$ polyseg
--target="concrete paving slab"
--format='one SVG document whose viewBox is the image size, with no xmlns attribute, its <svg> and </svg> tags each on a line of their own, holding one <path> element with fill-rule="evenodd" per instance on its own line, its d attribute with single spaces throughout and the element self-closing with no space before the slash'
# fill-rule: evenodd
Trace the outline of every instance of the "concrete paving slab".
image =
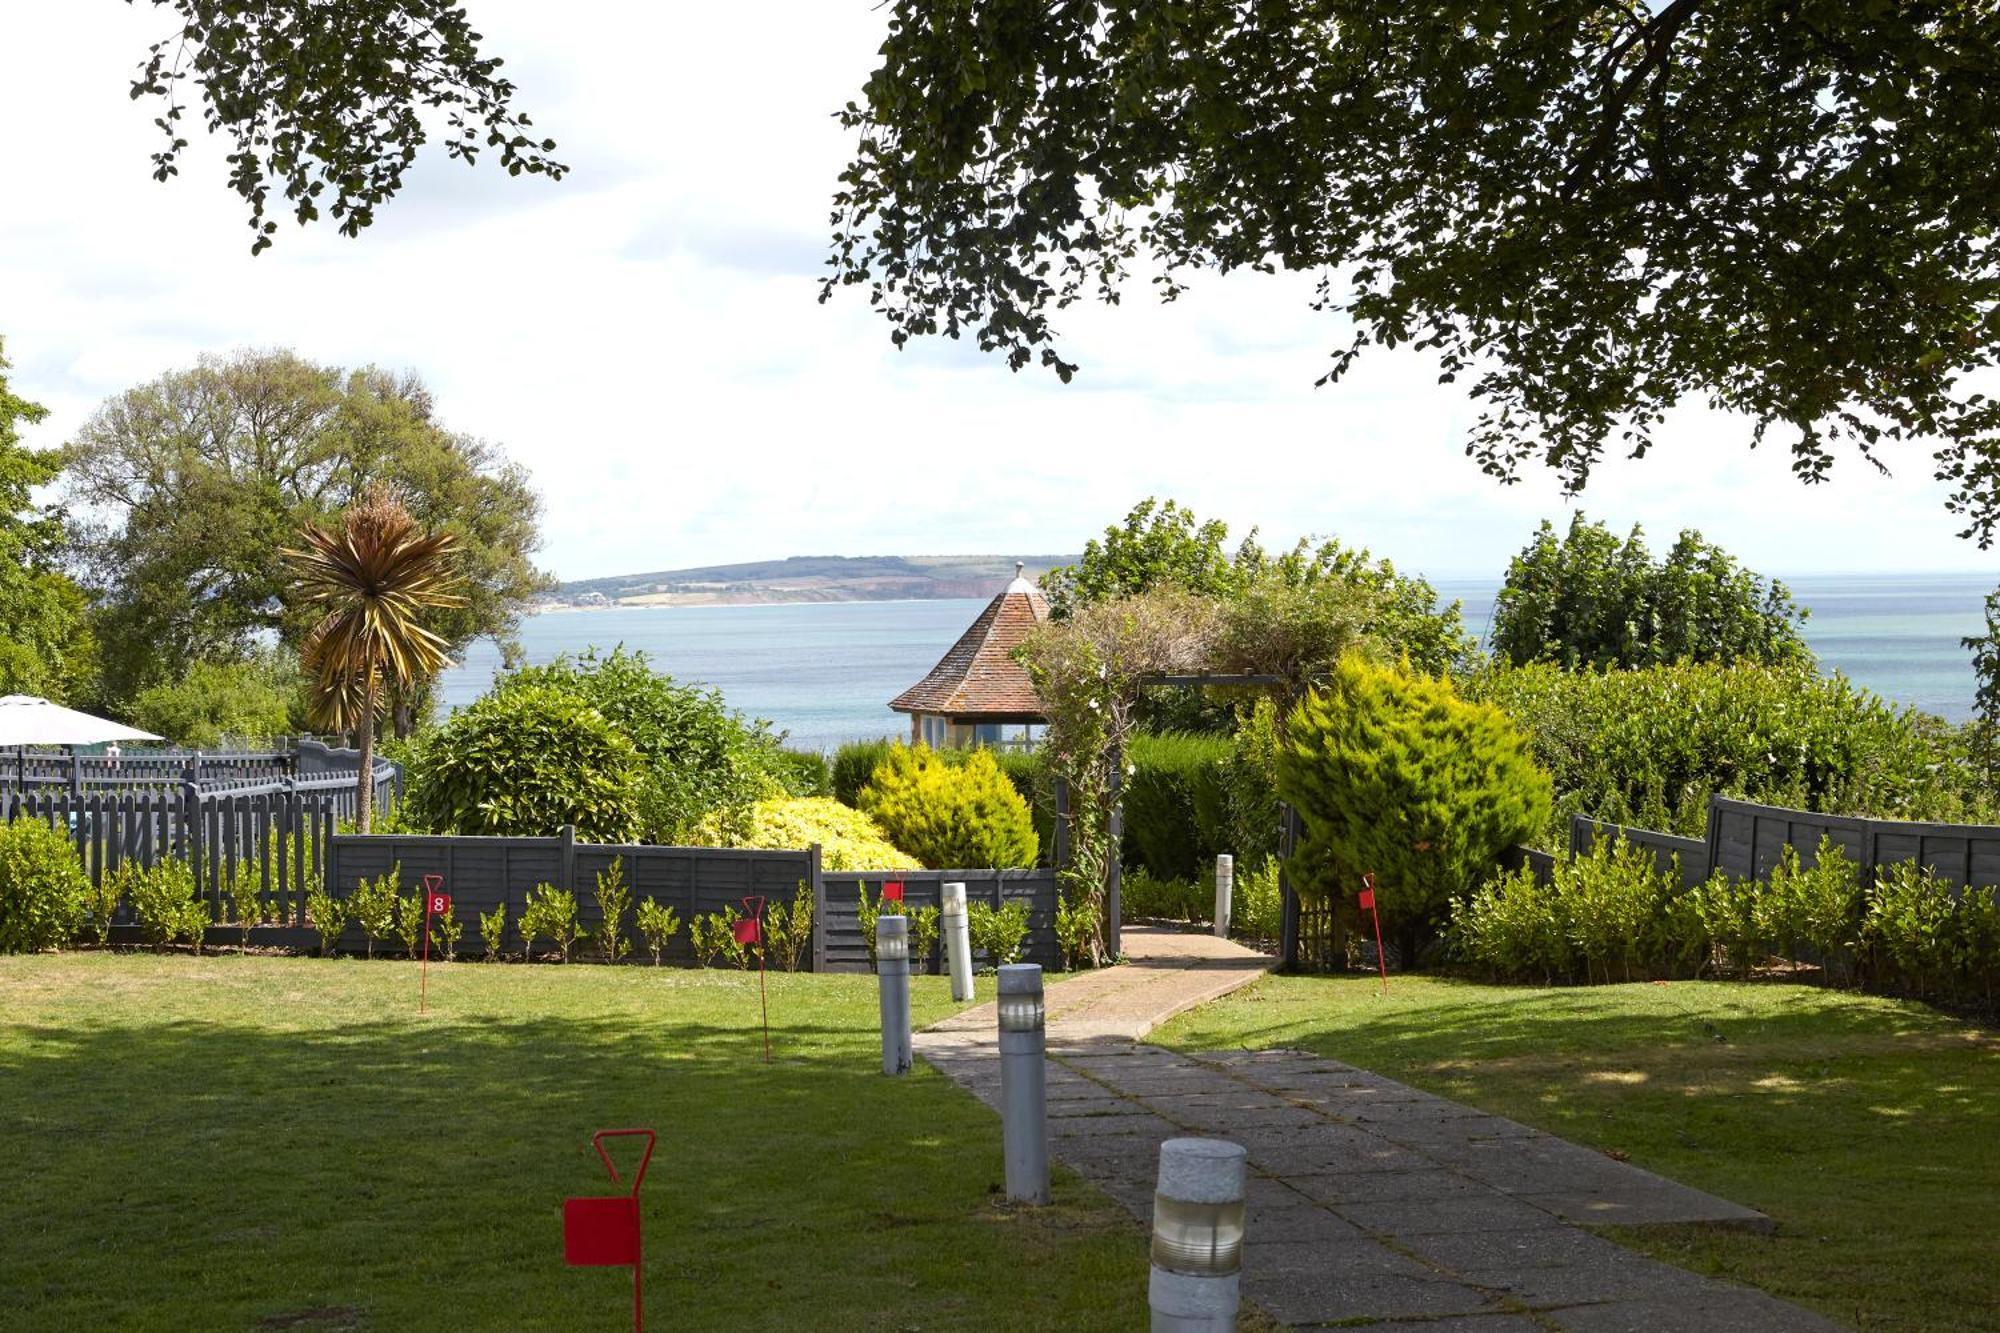
<svg viewBox="0 0 2000 1333">
<path fill-rule="evenodd" d="M 1131 929 L 1125 944 L 1136 963 L 1053 984 L 1049 992 L 1050 1142 L 1055 1155 L 1145 1223 L 1150 1221 L 1159 1142 L 1191 1132 L 1229 1138 L 1249 1151 L 1243 1295 L 1278 1320 L 1304 1328 L 1373 1320 L 1375 1328 L 1421 1328 L 1433 1333 L 1518 1333 L 1531 1328 L 1597 1333 L 1688 1328 L 1720 1333 L 1751 1329 L 1803 1333 L 1831 1327 L 1817 1317 L 1760 1294 L 1662 1265 L 1577 1228 L 1576 1222 L 1696 1221 L 1749 1225 L 1762 1216 L 1541 1132 L 1309 1052 L 1228 1050 L 1185 1056 L 1137 1040 L 1170 1014 L 1254 979 L 1270 961 L 1213 937 Z M 919 1055 L 989 1104 L 997 1106 L 999 1086 L 993 1007 L 981 1005 L 915 1037 Z"/>
</svg>

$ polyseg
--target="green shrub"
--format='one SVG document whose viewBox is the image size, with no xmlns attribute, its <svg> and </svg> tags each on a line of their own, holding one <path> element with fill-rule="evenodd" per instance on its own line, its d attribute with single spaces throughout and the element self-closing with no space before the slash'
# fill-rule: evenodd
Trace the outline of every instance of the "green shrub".
<svg viewBox="0 0 2000 1333">
<path fill-rule="evenodd" d="M 1088 964 L 1091 958 L 1091 943 L 1096 927 L 1096 914 L 1094 906 L 1088 899 L 1079 895 L 1066 895 L 1059 904 L 1055 922 L 1055 931 L 1064 966 L 1071 969 L 1078 969 Z"/>
<path fill-rule="evenodd" d="M 415 819 L 436 833 L 553 836 L 566 824 L 575 825 L 579 839 L 595 842 L 627 842 L 639 832 L 644 779 L 636 749 L 593 705 L 555 688 L 514 685 L 458 711 L 420 742 L 408 797 Z"/>
<path fill-rule="evenodd" d="M 1490 974 L 1508 979 L 1608 981 L 1686 972 L 1698 959 L 1698 935 L 1692 941 L 1681 933 L 1687 919 L 1672 908 L 1680 893 L 1678 871 L 1662 872 L 1650 851 L 1621 839 L 1599 838 L 1585 856 L 1557 862 L 1549 884 L 1541 883 L 1530 867 L 1491 878 L 1470 897 L 1454 905 L 1451 938 L 1455 955 Z"/>
<path fill-rule="evenodd" d="M 1544 826 L 1550 784 L 1528 756 L 1526 738 L 1499 709 L 1460 700 L 1448 681 L 1404 674 L 1349 657 L 1337 666 L 1326 690 L 1308 695 L 1292 713 L 1277 758 L 1280 794 L 1300 812 L 1307 837 L 1338 866 L 1375 873 L 1384 924 L 1403 933 L 1407 959 L 1417 942 L 1446 913 L 1452 900 L 1484 880 L 1502 851 Z M 1343 879 L 1322 874 L 1297 884 L 1302 894 L 1344 891 Z"/>
<path fill-rule="evenodd" d="M 455 961 L 457 946 L 464 934 L 464 927 L 452 910 L 431 918 L 431 943 L 446 962 Z"/>
<path fill-rule="evenodd" d="M 148 687 L 133 697 L 124 714 L 133 725 L 156 733 L 181 746 L 212 751 L 234 745 L 255 749 L 304 730 L 305 718 L 301 677 L 296 657 L 286 650 L 272 649 L 243 662 L 219 662 L 197 659 L 189 663 L 179 680 Z"/>
<path fill-rule="evenodd" d="M 773 749 L 769 756 L 771 773 L 782 787 L 785 794 L 794 797 L 821 797 L 833 795 L 832 772 L 826 757 L 819 752 L 790 749 Z"/>
<path fill-rule="evenodd" d="M 37 820 L 24 818 L 0 826 L 0 954 L 61 948 L 71 940 L 83 916 L 89 883 L 69 837 Z"/>
<path fill-rule="evenodd" d="M 1822 837 L 1812 866 L 1804 866 L 1794 846 L 1783 847 L 1779 862 L 1754 898 L 1753 925 L 1758 938 L 1771 944 L 1779 955 L 1796 961 L 1806 956 L 1820 963 L 1827 978 L 1843 967 L 1852 975 L 1861 945 L 1868 907 L 1859 865 L 1847 858 L 1841 846 L 1830 837 Z"/>
<path fill-rule="evenodd" d="M 1129 770 L 1123 782 L 1124 863 L 1143 867 L 1161 881 L 1197 879 L 1218 853 L 1233 852 L 1229 804 L 1228 765 L 1235 748 L 1228 736 L 1172 732 L 1135 737 L 1126 754 Z"/>
<path fill-rule="evenodd" d="M 147 939 L 156 949 L 165 947 L 181 934 L 186 920 L 185 904 L 193 900 L 195 889 L 192 873 L 183 862 L 168 857 L 140 870 L 128 888 L 136 920 Z"/>
<path fill-rule="evenodd" d="M 228 891 L 236 924 L 240 932 L 240 946 L 247 953 L 251 931 L 265 918 L 269 900 L 260 896 L 256 882 L 249 867 L 239 865 L 230 879 Z"/>
<path fill-rule="evenodd" d="M 1718 869 L 1689 894 L 1689 908 L 1695 924 L 1707 944 L 1703 959 L 1725 967 L 1740 977 L 1747 977 L 1768 955 L 1759 931 L 1758 901 L 1761 887 L 1755 880 L 1737 880 Z"/>
<path fill-rule="evenodd" d="M 1280 802 L 1277 791 L 1277 708 L 1269 698 L 1261 698 L 1239 723 L 1221 772 L 1226 826 L 1222 840 L 1229 845 L 1219 848 L 1234 855 L 1239 866 L 1254 865 L 1264 858 L 1275 857 L 1279 849 Z"/>
<path fill-rule="evenodd" d="M 973 950 L 987 959 L 989 966 L 996 967 L 1017 962 L 1029 929 L 1029 904 L 1019 899 L 1005 902 L 999 909 L 980 901 L 968 904 L 968 932 Z"/>
<path fill-rule="evenodd" d="M 663 905 L 649 897 L 639 903 L 636 914 L 636 925 L 652 956 L 656 966 L 660 965 L 664 950 L 680 929 L 681 921 L 675 908 Z"/>
<path fill-rule="evenodd" d="M 426 925 L 425 896 L 420 889 L 405 897 L 394 898 L 395 931 L 407 958 L 418 958 L 420 948 L 424 942 Z"/>
<path fill-rule="evenodd" d="M 931 966 L 939 938 L 940 908 L 934 907 L 906 906 L 904 913 L 908 921 L 909 956 L 913 972 L 927 972 Z"/>
<path fill-rule="evenodd" d="M 1705 836 L 1709 798 L 1718 794 L 1811 811 L 1927 820 L 1980 822 L 1992 813 L 1992 799 L 1981 788 L 1962 732 L 1937 718 L 1890 704 L 1840 677 L 1778 667 L 1681 664 L 1628 671 L 1570 672 L 1542 665 L 1482 672 L 1465 682 L 1466 694 L 1497 705 L 1525 728 L 1535 761 L 1552 776 L 1554 799 L 1548 820 L 1535 831 L 1537 844 L 1550 850 L 1565 846 L 1572 814 L 1693 837 Z"/>
<path fill-rule="evenodd" d="M 309 888 L 306 900 L 308 922 L 320 937 L 320 956 L 329 957 L 348 922 L 348 904 L 330 893 L 323 884 L 314 883 Z"/>
<path fill-rule="evenodd" d="M 389 940 L 395 936 L 400 888 L 400 863 L 395 863 L 387 872 L 371 881 L 364 877 L 358 878 L 356 889 L 348 898 L 347 915 L 363 929 L 366 938 L 365 953 L 371 959 L 374 944 L 379 940 Z"/>
<path fill-rule="evenodd" d="M 1957 891 L 1930 868 L 1908 861 L 1881 868 L 1869 900 L 1866 934 L 1891 981 L 1918 994 L 1991 1006 L 2000 992 L 2000 903 L 1993 888 L 1979 885 Z"/>
<path fill-rule="evenodd" d="M 864 881 L 858 888 L 857 920 L 871 967 L 876 963 L 876 926 L 878 918 L 886 911 L 893 915 L 902 910 L 901 905 L 879 896 L 871 902 L 867 886 Z"/>
<path fill-rule="evenodd" d="M 879 824 L 891 842 L 931 869 L 1033 866 L 1039 849 L 1029 809 L 1012 782 L 999 769 L 990 752 L 976 749 L 951 762 L 926 746 L 892 746 L 859 794 L 857 806 Z"/>
<path fill-rule="evenodd" d="M 1161 878 L 1143 866 L 1122 872 L 1120 889 L 1121 914 L 1128 919 L 1155 919 L 1189 922 L 1210 921 L 1213 917 L 1214 894 L 1212 882 L 1205 887 L 1191 878 Z"/>
<path fill-rule="evenodd" d="M 716 816 L 696 829 L 695 838 L 700 845 L 799 850 L 816 843 L 822 847 L 822 868 L 831 871 L 919 869 L 917 859 L 897 848 L 871 818 L 832 799 L 822 798 L 778 798 L 757 802 L 739 826 Z"/>
<path fill-rule="evenodd" d="M 815 904 L 811 886 L 801 881 L 789 906 L 781 901 L 767 904 L 765 932 L 768 947 L 774 957 L 784 965 L 787 971 L 796 971 L 812 942 L 815 916 Z"/>
<path fill-rule="evenodd" d="M 502 956 L 506 926 L 506 905 L 503 900 L 491 913 L 480 914 L 478 918 L 481 938 L 485 948 L 486 961 L 498 961 Z"/>
<path fill-rule="evenodd" d="M 757 951 L 758 946 L 745 943 L 737 937 L 736 930 L 738 923 L 745 919 L 743 914 L 733 907 L 726 907 L 724 912 L 715 916 L 721 956 L 740 970 L 746 969 Z"/>
<path fill-rule="evenodd" d="M 1282 901 L 1280 882 L 1281 863 L 1274 854 L 1258 860 L 1249 870 L 1238 869 L 1234 877 L 1231 923 L 1231 935 L 1260 941 L 1273 941 L 1279 938 L 1281 927 Z"/>
<path fill-rule="evenodd" d="M 900 743 L 884 736 L 878 739 L 845 742 L 837 748 L 831 764 L 831 794 L 844 805 L 858 806 L 862 788 L 868 784 L 878 766 Z"/>
<path fill-rule="evenodd" d="M 99 947 L 108 947 L 110 933 L 118 906 L 127 895 L 132 878 L 138 873 L 139 868 L 136 862 L 127 861 L 114 868 L 102 870 L 97 883 L 93 885 L 86 882 L 82 920 L 91 930 Z"/>
<path fill-rule="evenodd" d="M 535 937 L 547 937 L 556 944 L 562 961 L 566 963 L 573 945 L 581 930 L 577 904 L 573 893 L 544 883 L 532 887 L 527 896 L 519 924 L 524 943 L 524 956 L 532 961 L 532 947 Z"/>
<path fill-rule="evenodd" d="M 767 723 L 748 720 L 727 707 L 719 690 L 679 683 L 651 668 L 645 654 L 620 648 L 601 658 L 594 651 L 513 672 L 497 682 L 493 698 L 552 691 L 594 708 L 633 750 L 635 775 L 633 832 L 597 841 L 621 841 L 635 835 L 658 844 L 685 843 L 692 829 L 705 818 L 745 809 L 757 800 L 789 792 L 806 776 L 781 750 Z"/>
<path fill-rule="evenodd" d="M 601 917 L 596 937 L 599 954 L 608 963 L 615 963 L 630 951 L 630 942 L 623 936 L 623 920 L 630 907 L 631 897 L 623 879 L 622 858 L 614 857 L 606 871 L 598 873 L 595 878 L 594 898 Z"/>
<path fill-rule="evenodd" d="M 733 942 L 733 930 L 727 918 L 719 914 L 702 914 L 692 918 L 689 923 L 690 943 L 699 965 L 705 968 L 712 966 L 716 960 Z"/>
</svg>

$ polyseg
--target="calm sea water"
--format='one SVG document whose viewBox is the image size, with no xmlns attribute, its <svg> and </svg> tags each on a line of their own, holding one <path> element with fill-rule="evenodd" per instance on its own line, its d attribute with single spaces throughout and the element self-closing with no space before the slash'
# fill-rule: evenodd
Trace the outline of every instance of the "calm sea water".
<svg viewBox="0 0 2000 1333">
<path fill-rule="evenodd" d="M 520 636 L 529 661 L 540 663 L 593 646 L 607 650 L 619 644 L 647 652 L 659 670 L 718 687 L 733 707 L 777 724 L 801 747 L 829 749 L 848 739 L 906 734 L 906 720 L 886 709 L 887 701 L 923 676 L 985 605 L 983 599 L 549 612 L 526 619 Z M 1813 612 L 1804 629 L 1825 670 L 1837 670 L 1892 699 L 1960 720 L 1970 714 L 1974 684 L 1961 636 L 1981 632 L 1983 599 L 1995 584 L 1991 574 L 1904 576 L 1805 576 L 1786 580 L 1799 601 Z M 488 687 L 500 661 L 492 644 L 479 642 L 439 683 L 446 706 L 469 704 Z M 1484 634 L 1498 581 L 1437 580 L 1442 597 L 1462 600 L 1470 630 Z"/>
</svg>

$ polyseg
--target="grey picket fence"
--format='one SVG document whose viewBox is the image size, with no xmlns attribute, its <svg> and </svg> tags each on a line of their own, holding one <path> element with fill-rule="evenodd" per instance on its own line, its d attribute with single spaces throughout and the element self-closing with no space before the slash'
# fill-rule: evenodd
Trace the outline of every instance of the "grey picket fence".
<svg viewBox="0 0 2000 1333">
<path fill-rule="evenodd" d="M 1693 887 L 1709 878 L 1711 859 L 1707 840 L 1673 835 L 1574 816 L 1571 821 L 1568 854 L 1572 858 L 1588 855 L 1598 839 L 1606 837 L 1620 839 L 1651 852 L 1660 874 L 1677 873 L 1684 887 Z"/>
</svg>

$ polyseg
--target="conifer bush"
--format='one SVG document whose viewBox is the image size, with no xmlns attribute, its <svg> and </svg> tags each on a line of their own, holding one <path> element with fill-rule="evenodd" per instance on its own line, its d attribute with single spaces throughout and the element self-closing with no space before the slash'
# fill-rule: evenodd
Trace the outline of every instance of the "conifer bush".
<svg viewBox="0 0 2000 1333">
<path fill-rule="evenodd" d="M 897 746 L 888 751 L 858 795 L 858 807 L 880 825 L 891 841 L 930 869 L 1034 866 L 1039 849 L 1031 812 L 1014 785 L 986 750 L 969 751 L 959 762 L 950 762 L 937 752 L 923 746 Z"/>
<path fill-rule="evenodd" d="M 1444 917 L 1453 898 L 1469 892 L 1488 876 L 1500 853 L 1542 827 L 1550 809 L 1550 782 L 1529 757 L 1526 737 L 1498 708 L 1462 701 L 1447 680 L 1408 675 L 1349 656 L 1336 666 L 1326 689 L 1309 694 L 1293 711 L 1277 755 L 1279 794 L 1299 811 L 1309 840 L 1341 870 L 1330 886 L 1323 875 L 1300 886 L 1302 892 L 1348 892 L 1348 874 L 1374 873 L 1383 923 L 1404 935 L 1405 955 Z"/>
</svg>

